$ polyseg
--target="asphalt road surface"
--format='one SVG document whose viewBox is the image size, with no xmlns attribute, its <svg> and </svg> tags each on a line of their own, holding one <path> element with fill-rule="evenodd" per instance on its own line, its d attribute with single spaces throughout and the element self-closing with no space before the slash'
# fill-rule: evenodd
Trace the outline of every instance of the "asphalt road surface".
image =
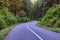
<svg viewBox="0 0 60 40">
<path fill-rule="evenodd" d="M 56 33 L 46 29 L 38 27 L 36 24 L 37 24 L 37 21 L 33 21 L 31 22 L 23 23 L 19 25 L 15 26 L 16 27 L 12 29 L 9 33 L 4 40 L 60 40 L 60 34 Z"/>
</svg>

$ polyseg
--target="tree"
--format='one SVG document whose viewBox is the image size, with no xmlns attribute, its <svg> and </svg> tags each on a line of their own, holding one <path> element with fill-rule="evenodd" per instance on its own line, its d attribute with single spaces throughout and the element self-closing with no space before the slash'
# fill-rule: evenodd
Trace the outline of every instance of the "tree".
<svg viewBox="0 0 60 40">
<path fill-rule="evenodd" d="M 36 20 L 39 16 L 40 18 L 42 13 L 42 9 L 44 2 L 44 0 L 38 0 L 34 5 L 33 11 L 34 9 L 33 16 Z"/>
<path fill-rule="evenodd" d="M 0 7 L 2 8 L 3 7 L 7 7 L 7 0 L 0 0 Z"/>
<path fill-rule="evenodd" d="M 51 8 L 51 1 L 49 0 L 38 0 L 34 5 L 34 11 L 33 15 L 34 13 L 34 18 L 39 18 L 43 16 L 44 16 L 44 15 L 48 9 L 50 6 Z M 37 15 L 36 16 L 36 14 L 37 14 Z"/>
<path fill-rule="evenodd" d="M 8 0 L 9 6 L 8 7 L 10 10 L 12 12 L 16 15 L 20 10 L 24 10 L 25 4 L 25 0 Z"/>
<path fill-rule="evenodd" d="M 25 3 L 25 8 L 27 12 L 27 14 L 30 18 L 31 17 L 33 10 L 33 6 L 30 0 L 26 0 Z"/>
</svg>

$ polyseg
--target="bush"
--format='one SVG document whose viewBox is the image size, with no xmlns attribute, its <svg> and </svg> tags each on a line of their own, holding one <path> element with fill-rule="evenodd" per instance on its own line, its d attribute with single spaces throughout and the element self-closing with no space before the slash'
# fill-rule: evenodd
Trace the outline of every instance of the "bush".
<svg viewBox="0 0 60 40">
<path fill-rule="evenodd" d="M 21 17 L 17 16 L 14 15 L 9 12 L 8 8 L 2 8 L 4 9 L 0 9 L 0 29 L 10 26 L 17 23 L 27 22 L 30 21 L 30 18 L 25 17 Z"/>
<path fill-rule="evenodd" d="M 51 9 L 50 7 L 46 14 L 41 20 L 40 24 L 43 25 L 50 27 L 53 27 L 51 26 L 56 27 L 60 26 L 60 5 L 54 5 Z"/>
<path fill-rule="evenodd" d="M 0 40 L 4 40 L 4 39 L 11 30 L 12 29 L 18 24 L 16 24 L 11 26 L 10 26 L 1 30 L 0 31 Z"/>
<path fill-rule="evenodd" d="M 18 23 L 16 16 L 15 16 L 9 12 L 8 8 L 4 8 L 0 10 L 0 29 L 4 28 L 8 26 L 10 26 L 16 23 Z"/>
<path fill-rule="evenodd" d="M 54 27 L 60 27 L 60 19 L 58 19 L 56 23 L 55 22 Z"/>
</svg>

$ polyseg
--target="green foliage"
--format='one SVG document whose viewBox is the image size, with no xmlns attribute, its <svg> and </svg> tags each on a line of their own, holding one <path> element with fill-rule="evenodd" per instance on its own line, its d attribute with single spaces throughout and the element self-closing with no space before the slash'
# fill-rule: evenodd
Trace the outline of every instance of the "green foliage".
<svg viewBox="0 0 60 40">
<path fill-rule="evenodd" d="M 60 27 L 60 5 L 54 5 L 53 7 L 48 10 L 46 14 L 41 20 L 41 25 L 47 26 L 50 27 Z"/>
<path fill-rule="evenodd" d="M 26 5 L 25 3 L 25 8 L 28 14 L 26 14 L 30 17 L 31 17 L 34 11 L 33 7 L 34 9 L 34 7 L 31 1 L 29 0 L 27 0 L 25 1 Z"/>
<path fill-rule="evenodd" d="M 30 18 L 24 17 L 20 18 L 19 17 L 19 22 L 22 23 L 22 22 L 26 22 L 30 21 Z"/>
<path fill-rule="evenodd" d="M 0 0 L 0 8 L 3 7 L 7 7 L 7 0 Z"/>
<path fill-rule="evenodd" d="M 17 20 L 16 17 L 17 16 L 15 16 L 9 12 L 8 8 L 4 8 L 0 10 L 0 29 L 1 29 L 14 24 L 19 22 Z"/>
<path fill-rule="evenodd" d="M 54 27 L 60 27 L 60 17 L 54 25 Z"/>
<path fill-rule="evenodd" d="M 9 12 L 8 8 L 4 7 L 6 8 L 2 8 L 0 11 L 0 29 L 2 29 L 6 27 L 10 26 L 14 24 L 19 23 L 30 21 L 30 18 L 25 17 L 21 17 L 17 16 L 14 15 Z"/>
<path fill-rule="evenodd" d="M 10 30 L 16 26 L 18 24 L 14 24 L 16 25 L 10 26 L 1 30 L 0 31 L 0 40 L 4 40 L 4 39 L 10 31 Z"/>
</svg>

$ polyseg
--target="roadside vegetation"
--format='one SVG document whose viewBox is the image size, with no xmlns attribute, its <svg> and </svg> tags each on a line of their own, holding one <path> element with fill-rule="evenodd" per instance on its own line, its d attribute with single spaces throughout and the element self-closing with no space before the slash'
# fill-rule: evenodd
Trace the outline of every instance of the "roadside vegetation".
<svg viewBox="0 0 60 40">
<path fill-rule="evenodd" d="M 19 18 L 19 17 L 12 14 L 8 11 L 8 8 L 2 8 L 0 11 L 0 29 L 2 29 L 9 26 L 19 23 L 30 21 L 30 19 L 28 18 L 24 18 L 26 17 L 22 18 Z"/>
<path fill-rule="evenodd" d="M 4 39 L 9 32 L 10 30 L 11 32 L 11 29 L 15 27 L 15 26 L 19 24 L 15 24 L 15 25 L 10 26 L 1 30 L 0 31 L 0 40 L 4 40 Z"/>
<path fill-rule="evenodd" d="M 39 23 L 39 25 L 45 28 L 47 28 L 51 30 L 56 32 L 60 32 L 60 5 L 54 5 L 53 7 L 49 8 L 49 9 L 46 13 L 44 17 L 43 17 Z"/>
</svg>

